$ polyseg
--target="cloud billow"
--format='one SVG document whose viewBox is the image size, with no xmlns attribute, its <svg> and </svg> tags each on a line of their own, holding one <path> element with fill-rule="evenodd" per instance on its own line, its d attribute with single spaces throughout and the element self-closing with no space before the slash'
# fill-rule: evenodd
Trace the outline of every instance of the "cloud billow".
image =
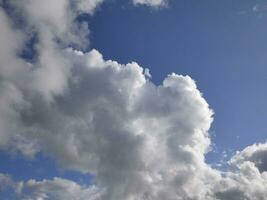
<svg viewBox="0 0 267 200">
<path fill-rule="evenodd" d="M 40 181 L 32 180 L 17 182 L 8 175 L 0 174 L 0 183 L 7 188 L 12 188 L 20 199 L 28 199 L 130 200 L 181 200 L 252 199 L 255 195 L 258 200 L 266 198 L 265 151 L 258 145 L 252 156 L 247 156 L 247 150 L 235 156 L 232 163 L 236 170 L 225 173 L 211 168 L 205 161 L 205 154 L 209 151 L 211 142 L 208 131 L 213 120 L 213 112 L 191 78 L 173 73 L 166 77 L 161 85 L 154 84 L 148 71 L 134 62 L 123 64 L 110 60 L 105 60 L 100 52 L 94 49 L 87 52 L 83 51 L 89 46 L 88 36 L 90 32 L 87 25 L 74 19 L 81 13 L 92 14 L 102 1 L 98 0 L 90 1 L 81 0 L 77 1 L 68 0 L 52 1 L 12 0 L 8 3 L 25 21 L 25 27 L 19 28 L 15 26 L 17 18 L 4 9 L 0 9 L 1 38 L 0 57 L 0 148 L 5 151 L 20 152 L 25 156 L 33 158 L 39 152 L 49 155 L 64 169 L 93 174 L 94 180 L 92 185 L 83 185 L 61 178 Z M 33 63 L 18 55 L 31 37 L 27 35 L 29 31 L 37 35 L 38 39 L 32 47 L 37 54 Z"/>
</svg>

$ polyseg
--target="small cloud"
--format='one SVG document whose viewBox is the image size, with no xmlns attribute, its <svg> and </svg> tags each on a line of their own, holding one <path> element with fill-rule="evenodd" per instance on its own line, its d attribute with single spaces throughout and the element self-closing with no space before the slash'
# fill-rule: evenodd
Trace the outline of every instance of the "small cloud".
<svg viewBox="0 0 267 200">
<path fill-rule="evenodd" d="M 134 5 L 144 5 L 154 7 L 159 7 L 166 6 L 167 4 L 167 0 L 133 0 Z"/>
<path fill-rule="evenodd" d="M 151 79 L 149 78 L 152 78 L 152 74 L 151 76 L 150 71 L 148 68 L 145 68 L 144 70 L 144 74 L 147 78 Z"/>
</svg>

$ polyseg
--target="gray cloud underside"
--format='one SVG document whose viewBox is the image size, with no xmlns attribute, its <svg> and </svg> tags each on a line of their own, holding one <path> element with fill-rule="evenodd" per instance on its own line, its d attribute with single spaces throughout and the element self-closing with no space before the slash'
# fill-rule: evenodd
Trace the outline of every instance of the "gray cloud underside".
<svg viewBox="0 0 267 200">
<path fill-rule="evenodd" d="M 18 199 L 37 200 L 45 199 L 110 200 L 224 200 L 252 199 L 261 200 L 267 199 L 266 154 L 266 144 L 254 145 L 235 155 L 230 162 L 233 170 L 225 173 L 214 169 L 205 163 L 205 155 L 210 149 L 210 139 L 208 131 L 213 120 L 213 113 L 192 79 L 188 76 L 173 74 L 168 75 L 160 86 L 152 83 L 150 72 L 133 62 L 124 65 L 112 60 L 105 60 L 100 52 L 93 50 L 83 52 L 88 46 L 90 33 L 88 25 L 76 20 L 76 16 L 82 13 L 93 14 L 102 0 L 61 0 L 57 1 L 49 0 L 9 0 L 9 6 L 15 11 L 7 14 L 5 10 L 0 9 L 1 44 L 0 49 L 0 149 L 13 153 L 20 152 L 25 156 L 34 158 L 36 153 L 41 152 L 51 157 L 63 168 L 94 175 L 94 185 L 80 185 L 72 181 L 59 178 L 40 181 L 32 180 L 19 182 L 4 174 L 0 175 L 0 191 L 11 189 L 15 191 Z M 35 52 L 33 61 L 29 61 L 19 56 L 25 45 L 33 37 L 37 37 L 37 41 L 32 48 Z M 20 28 L 17 23 L 18 16 L 23 20 L 24 26 Z"/>
</svg>

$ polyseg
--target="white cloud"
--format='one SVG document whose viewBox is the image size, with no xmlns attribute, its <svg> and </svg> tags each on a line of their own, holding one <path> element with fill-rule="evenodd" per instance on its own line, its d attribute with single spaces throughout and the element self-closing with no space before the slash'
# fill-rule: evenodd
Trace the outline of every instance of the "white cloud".
<svg viewBox="0 0 267 200">
<path fill-rule="evenodd" d="M 65 58 L 72 63 L 72 68 L 67 89 L 64 93 L 56 95 L 51 103 L 45 99 L 40 99 L 35 93 L 42 92 L 50 89 L 40 86 L 42 90 L 38 91 L 27 88 L 21 93 L 28 92 L 27 102 L 30 106 L 18 111 L 20 117 L 18 130 L 24 130 L 19 134 L 25 140 L 34 143 L 29 147 L 35 147 L 54 157 L 60 164 L 66 168 L 95 174 L 97 185 L 107 190 L 102 199 L 126 199 L 147 197 L 155 199 L 168 198 L 178 192 L 173 188 L 180 187 L 179 194 L 186 198 L 205 195 L 205 191 L 197 185 L 202 184 L 202 178 L 208 169 L 204 162 L 204 155 L 208 148 L 210 143 L 209 137 L 207 132 L 212 121 L 212 112 L 196 87 L 195 83 L 190 77 L 173 74 L 164 79 L 163 85 L 157 86 L 146 79 L 143 68 L 134 63 L 122 65 L 114 61 L 105 61 L 100 53 L 94 50 L 85 54 L 70 49 L 65 52 Z M 27 149 L 26 153 L 36 151 Z M 192 194 L 188 189 L 197 191 Z M 50 76 L 51 82 L 55 77 Z M 22 147 L 18 143 L 16 147 Z M 188 177 L 183 174 L 190 174 Z"/>
<path fill-rule="evenodd" d="M 57 26 L 60 14 L 50 17 L 45 13 L 35 17 L 39 23 L 31 22 L 37 28 L 40 39 L 36 50 L 39 56 L 37 62 L 27 65 L 22 59 L 18 58 L 24 65 L 21 66 L 23 72 L 12 72 L 10 76 L 6 76 L 5 80 L 17 91 L 18 95 L 13 97 L 16 103 L 9 106 L 14 117 L 7 119 L 14 130 L 8 129 L 3 131 L 9 139 L 2 146 L 6 148 L 16 148 L 29 156 L 40 150 L 52 156 L 63 166 L 68 169 L 72 169 L 95 174 L 97 185 L 107 190 L 102 199 L 113 199 L 150 198 L 168 198 L 176 193 L 175 185 L 180 186 L 179 193 L 185 197 L 201 196 L 205 195 L 205 191 L 192 193 L 188 190 L 201 190 L 197 183 L 202 182 L 202 179 L 193 185 L 193 181 L 205 173 L 204 154 L 208 149 L 210 140 L 207 132 L 212 121 L 212 112 L 196 87 L 195 83 L 190 77 L 173 74 L 167 77 L 161 86 L 157 86 L 145 78 L 149 74 L 136 63 L 122 65 L 114 61 L 105 61 L 100 53 L 95 50 L 86 53 L 70 50 L 63 50 L 53 41 L 54 32 L 49 29 Z M 28 16 L 38 15 L 30 12 L 23 8 Z M 55 22 L 54 26 L 44 22 Z M 19 77 L 20 81 L 9 77 Z M 6 103 L 13 102 L 9 100 L 2 100 Z M 200 171 L 194 170 L 201 167 Z M 57 12 L 63 12 L 59 8 Z M 192 174 L 185 177 L 184 174 Z M 5 93 L 1 94 L 6 98 Z M 162 163 L 157 162 L 162 159 Z"/>
<path fill-rule="evenodd" d="M 136 5 L 140 4 L 141 5 L 154 6 L 152 7 L 166 6 L 167 4 L 167 0 L 133 0 L 133 3 Z"/>
<path fill-rule="evenodd" d="M 245 148 L 243 151 L 239 152 L 236 153 L 231 160 L 230 163 L 237 166 L 241 165 L 246 162 L 250 162 L 251 164 L 255 165 L 260 172 L 266 172 L 267 170 L 267 143 L 261 143 L 257 144 L 254 144 Z"/>
<path fill-rule="evenodd" d="M 69 180 L 56 177 L 51 180 L 47 180 L 37 181 L 32 179 L 27 181 L 21 181 L 17 182 L 12 179 L 9 175 L 3 174 L 0 173 L 0 192 L 8 189 L 12 189 L 15 194 L 14 198 L 24 200 L 83 200 L 99 200 L 101 192 L 99 189 L 94 186 L 88 186 L 79 184 L 75 182 Z"/>
<path fill-rule="evenodd" d="M 95 200 L 99 199 L 100 192 L 96 187 L 92 186 L 83 186 L 76 183 L 72 181 L 60 178 L 55 178 L 52 180 L 46 180 L 40 181 L 30 180 L 21 184 L 20 185 L 20 190 L 21 190 L 19 195 L 23 197 L 23 200 L 43 200 L 47 199 L 54 200 L 89 200 Z"/>
<path fill-rule="evenodd" d="M 218 184 L 213 184 L 215 185 L 214 189 L 214 193 L 216 198 L 222 200 L 250 200 L 254 199 L 259 200 L 264 200 L 267 195 L 267 173 L 260 173 L 253 163 L 249 162 L 246 162 L 239 165 L 237 171 L 233 172 L 229 172 L 222 178 Z"/>
<path fill-rule="evenodd" d="M 102 1 L 77 1 L 74 7 L 69 6 L 76 2 L 67 0 L 53 1 L 11 0 L 11 5 L 25 21 L 25 27 L 15 27 L 16 17 L 10 18 L 4 10 L 0 10 L 1 40 L 0 54 L 0 147 L 7 151 L 21 151 L 24 155 L 33 157 L 39 150 L 52 157 L 63 168 L 93 174 L 95 178 L 93 186 L 83 186 L 68 180 L 57 178 L 52 180 L 16 182 L 6 175 L 0 175 L 0 184 L 12 188 L 25 199 L 65 199 L 134 200 L 196 200 L 265 199 L 267 190 L 266 175 L 266 144 L 254 145 L 235 155 L 230 162 L 235 170 L 225 173 L 215 170 L 205 163 L 205 155 L 210 147 L 209 129 L 213 119 L 213 113 L 192 79 L 188 76 L 172 74 L 165 78 L 161 85 L 156 85 L 150 80 L 151 74 L 136 63 L 121 64 L 111 60 L 105 60 L 100 52 L 93 50 L 86 53 L 66 47 L 71 46 L 82 49 L 85 42 L 88 46 L 88 26 L 75 21 L 76 16 L 82 12 L 92 13 Z M 37 35 L 37 40 L 33 47 L 36 52 L 36 60 L 30 63 L 19 56 L 27 37 L 29 31 Z M 136 1 L 135 3 L 154 5 L 161 5 L 163 1 Z"/>
<path fill-rule="evenodd" d="M 105 0 L 76 0 L 77 8 L 78 12 L 93 14 L 98 6 Z"/>
<path fill-rule="evenodd" d="M 11 0 L 9 4 L 18 12 L 23 14 L 19 16 L 26 21 L 27 28 L 31 28 L 30 31 L 38 31 L 40 40 L 45 40 L 50 38 L 60 40 L 60 42 L 66 45 L 70 44 L 75 45 L 80 48 L 85 48 L 88 46 L 88 42 L 87 38 L 89 34 L 89 31 L 87 25 L 76 20 L 76 17 L 80 14 L 93 14 L 95 10 L 104 0 L 56 0 L 58 1 L 50 0 L 43 1 L 41 0 Z"/>
</svg>

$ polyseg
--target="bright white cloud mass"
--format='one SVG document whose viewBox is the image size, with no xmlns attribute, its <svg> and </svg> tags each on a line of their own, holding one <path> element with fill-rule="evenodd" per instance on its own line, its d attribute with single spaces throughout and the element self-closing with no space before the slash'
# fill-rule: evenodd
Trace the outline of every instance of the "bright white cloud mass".
<svg viewBox="0 0 267 200">
<path fill-rule="evenodd" d="M 0 174 L 0 191 L 11 190 L 16 193 L 17 199 L 32 200 L 144 200 L 259 200 L 267 199 L 267 144 L 253 145 L 236 154 L 230 161 L 232 171 L 224 172 L 211 168 L 205 161 L 205 155 L 210 149 L 211 142 L 208 131 L 213 120 L 213 112 L 199 91 L 194 81 L 188 76 L 170 74 L 161 85 L 153 84 L 148 70 L 143 68 L 134 62 L 125 65 L 111 60 L 105 60 L 98 50 L 83 51 L 88 43 L 89 30 L 87 24 L 75 19 L 81 13 L 92 14 L 103 0 L 46 0 L 11 0 L 0 3 L 12 9 L 0 9 L 0 18 L 0 148 L 5 151 L 20 152 L 25 156 L 34 158 L 37 152 L 41 152 L 54 158 L 58 165 L 64 168 L 92 174 L 94 178 L 93 184 L 85 185 L 57 177 L 51 180 L 35 181 L 37 180 L 18 181 L 6 174 Z M 28 60 L 19 55 L 28 48 L 34 49 L 33 59 Z M 135 3 L 157 6 L 166 1 L 144 1 L 134 0 Z M 28 42 L 36 38 L 36 42 L 30 47 Z M 16 24 L 18 19 L 22 20 L 23 25 Z"/>
</svg>

